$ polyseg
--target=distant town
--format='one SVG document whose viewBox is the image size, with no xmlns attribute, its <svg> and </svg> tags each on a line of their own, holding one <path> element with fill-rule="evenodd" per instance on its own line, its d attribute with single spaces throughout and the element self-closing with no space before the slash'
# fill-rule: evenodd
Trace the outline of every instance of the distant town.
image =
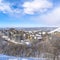
<svg viewBox="0 0 60 60">
<path fill-rule="evenodd" d="M 49 29 L 45 28 L 28 28 L 18 29 L 14 28 L 10 28 L 8 29 L 0 29 L 0 35 L 3 35 L 1 36 L 7 40 L 9 40 L 21 43 L 26 42 L 26 44 L 29 44 L 27 43 L 35 40 L 40 41 L 41 41 L 46 33 L 47 35 L 49 31 L 53 29 L 56 29 L 54 28 L 49 28 L 51 29 L 47 28 Z"/>
<path fill-rule="evenodd" d="M 56 57 L 58 59 L 60 55 L 60 28 L 53 27 L 55 28 L 51 27 L 53 28 L 48 29 L 50 28 L 46 29 L 48 28 L 39 29 L 41 28 L 37 29 L 38 28 L 34 29 L 31 28 L 31 30 L 29 29 L 25 30 L 27 29 L 18 29 L 14 28 L 4 29 L 0 29 L 0 53 L 1 53 L 14 56 L 29 57 L 45 57 L 46 58 L 47 57 L 55 59 Z"/>
</svg>

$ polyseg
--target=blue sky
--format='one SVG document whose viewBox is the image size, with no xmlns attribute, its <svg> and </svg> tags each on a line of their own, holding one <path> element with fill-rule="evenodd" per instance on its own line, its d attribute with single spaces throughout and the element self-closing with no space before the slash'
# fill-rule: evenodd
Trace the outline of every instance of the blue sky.
<svg viewBox="0 0 60 60">
<path fill-rule="evenodd" d="M 0 27 L 45 27 L 48 26 L 46 27 L 55 26 L 60 26 L 60 0 L 0 0 Z"/>
</svg>

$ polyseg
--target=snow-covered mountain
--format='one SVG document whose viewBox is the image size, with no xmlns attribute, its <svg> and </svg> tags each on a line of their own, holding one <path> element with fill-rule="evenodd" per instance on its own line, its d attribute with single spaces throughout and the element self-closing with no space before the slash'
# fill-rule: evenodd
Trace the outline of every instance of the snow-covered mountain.
<svg viewBox="0 0 60 60">
<path fill-rule="evenodd" d="M 60 27 L 58 28 L 57 28 L 49 32 L 49 33 L 53 33 L 57 31 L 58 32 L 60 32 Z"/>
</svg>

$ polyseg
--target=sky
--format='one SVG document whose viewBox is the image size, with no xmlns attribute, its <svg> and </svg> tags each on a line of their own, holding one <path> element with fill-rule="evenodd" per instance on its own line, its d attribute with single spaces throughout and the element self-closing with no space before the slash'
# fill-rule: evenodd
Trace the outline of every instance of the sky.
<svg viewBox="0 0 60 60">
<path fill-rule="evenodd" d="M 60 0 L 0 0 L 0 27 L 53 27 L 57 26 L 60 27 Z"/>
</svg>

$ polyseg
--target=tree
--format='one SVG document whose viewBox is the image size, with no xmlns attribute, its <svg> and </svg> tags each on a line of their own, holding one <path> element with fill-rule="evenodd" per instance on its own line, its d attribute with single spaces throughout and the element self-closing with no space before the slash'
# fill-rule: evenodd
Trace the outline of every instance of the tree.
<svg viewBox="0 0 60 60">
<path fill-rule="evenodd" d="M 54 60 L 55 60 L 56 57 L 57 59 L 58 60 L 59 60 L 60 50 L 60 37 L 56 35 L 51 35 L 52 39 L 50 41 L 51 45 L 52 43 L 53 48 Z"/>
</svg>

